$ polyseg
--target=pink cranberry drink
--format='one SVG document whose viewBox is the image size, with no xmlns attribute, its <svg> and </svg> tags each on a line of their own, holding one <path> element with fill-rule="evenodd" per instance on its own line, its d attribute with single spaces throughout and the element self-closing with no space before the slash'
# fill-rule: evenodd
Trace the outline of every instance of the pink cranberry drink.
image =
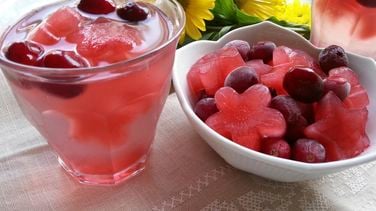
<svg viewBox="0 0 376 211">
<path fill-rule="evenodd" d="M 182 8 L 173 0 L 158 1 L 158 5 L 141 2 L 117 5 L 111 0 L 82 0 L 55 3 L 36 10 L 28 14 L 6 32 L 0 40 L 2 49 L 0 59 L 0 65 L 21 108 L 28 119 L 46 139 L 58 155 L 60 164 L 74 177 L 82 183 L 93 184 L 116 184 L 136 174 L 142 170 L 156 131 L 156 125 L 170 88 L 171 73 L 177 41 L 184 25 L 184 16 Z"/>
<path fill-rule="evenodd" d="M 312 10 L 313 20 L 311 39 L 311 42 L 315 45 L 321 47 L 326 47 L 333 44 L 341 46 L 347 50 L 352 52 L 357 53 L 374 58 L 376 58 L 376 47 L 372 47 L 376 45 L 376 0 L 313 0 Z"/>
</svg>

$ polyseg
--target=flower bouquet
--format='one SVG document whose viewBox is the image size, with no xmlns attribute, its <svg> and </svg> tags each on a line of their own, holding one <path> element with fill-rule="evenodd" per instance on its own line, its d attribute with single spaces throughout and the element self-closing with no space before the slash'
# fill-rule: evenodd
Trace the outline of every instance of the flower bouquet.
<svg viewBox="0 0 376 211">
<path fill-rule="evenodd" d="M 228 32 L 242 26 L 255 24 L 264 21 L 269 21 L 290 29 L 297 32 L 308 39 L 310 35 L 311 15 L 311 5 L 308 1 L 302 0 L 178 0 L 182 5 L 186 13 L 186 24 L 184 32 L 180 40 L 180 46 L 196 40 L 216 40 Z"/>
</svg>

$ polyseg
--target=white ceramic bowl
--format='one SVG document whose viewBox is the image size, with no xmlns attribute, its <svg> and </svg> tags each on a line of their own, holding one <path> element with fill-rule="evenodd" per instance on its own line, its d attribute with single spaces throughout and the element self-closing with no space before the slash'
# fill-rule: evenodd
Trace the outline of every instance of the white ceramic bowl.
<svg viewBox="0 0 376 211">
<path fill-rule="evenodd" d="M 311 55 L 317 58 L 320 51 L 309 42 L 299 35 L 293 32 L 268 22 L 264 22 L 259 24 L 240 28 L 229 33 L 216 42 L 210 41 L 200 41 L 194 42 L 183 47 L 177 51 L 175 60 L 173 76 L 174 86 L 176 92 L 180 103 L 186 115 L 194 128 L 201 136 L 224 160 L 234 167 L 250 173 L 274 180 L 288 182 L 300 181 L 317 178 L 332 173 L 344 170 L 353 166 L 359 165 L 376 159 L 376 74 L 376 63 L 371 59 L 352 54 L 348 54 L 351 68 L 359 74 L 361 82 L 367 90 L 370 98 L 369 115 L 367 126 L 367 132 L 371 141 L 370 147 L 359 156 L 350 159 L 332 162 L 316 164 L 312 164 L 283 159 L 271 156 L 255 151 L 249 149 L 235 143 L 218 134 L 197 117 L 193 111 L 189 90 L 187 83 L 186 76 L 190 68 L 199 58 L 208 53 L 220 48 L 226 43 L 232 40 L 237 39 L 245 40 L 252 44 L 258 41 L 267 40 L 274 41 L 277 45 L 285 45 L 292 48 L 304 50 Z"/>
</svg>

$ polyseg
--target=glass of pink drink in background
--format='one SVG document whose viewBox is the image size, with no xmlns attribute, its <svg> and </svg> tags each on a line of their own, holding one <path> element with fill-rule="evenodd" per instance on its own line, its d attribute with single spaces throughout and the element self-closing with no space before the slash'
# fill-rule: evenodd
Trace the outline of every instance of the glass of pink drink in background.
<svg viewBox="0 0 376 211">
<path fill-rule="evenodd" d="M 146 159 L 155 135 L 157 122 L 170 88 L 172 66 L 178 39 L 184 25 L 184 11 L 175 0 L 162 0 L 154 5 L 138 1 L 137 5 L 148 14 L 145 20 L 128 21 L 120 18 L 116 9 L 111 9 L 104 14 L 95 14 L 77 9 L 78 1 L 70 1 L 58 2 L 32 11 L 4 33 L 0 41 L 1 47 L 0 66 L 25 116 L 42 135 L 57 154 L 62 167 L 80 182 L 85 184 L 108 185 L 117 184 L 138 173 L 144 168 Z M 21 64 L 12 60 L 11 45 L 16 42 L 28 43 L 30 50 L 38 53 L 34 62 Z M 18 45 L 17 59 L 22 51 Z"/>
<path fill-rule="evenodd" d="M 330 45 L 335 44 L 340 46 L 351 52 L 356 53 L 376 59 L 376 0 L 312 0 L 312 23 L 311 42 L 318 47 L 326 47 Z"/>
</svg>

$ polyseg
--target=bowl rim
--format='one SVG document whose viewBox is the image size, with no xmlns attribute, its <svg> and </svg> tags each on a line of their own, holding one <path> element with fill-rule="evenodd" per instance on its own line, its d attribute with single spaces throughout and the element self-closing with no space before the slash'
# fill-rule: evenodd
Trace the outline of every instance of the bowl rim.
<svg viewBox="0 0 376 211">
<path fill-rule="evenodd" d="M 293 36 L 301 41 L 307 46 L 316 50 L 321 50 L 324 48 L 319 48 L 314 45 L 297 33 L 273 23 L 266 21 L 257 24 L 241 27 L 228 33 L 216 41 L 201 40 L 190 43 L 177 50 L 172 76 L 174 88 L 180 104 L 184 112 L 191 122 L 207 132 L 212 136 L 214 136 L 213 141 L 218 142 L 222 142 L 230 147 L 234 152 L 234 150 L 248 157 L 252 157 L 269 164 L 280 165 L 286 168 L 308 172 L 335 169 L 345 168 L 372 161 L 372 160 L 376 160 L 376 152 L 366 154 L 347 159 L 322 163 L 306 163 L 298 161 L 271 156 L 242 146 L 222 136 L 212 129 L 197 117 L 191 107 L 188 97 L 184 95 L 182 87 L 179 78 L 181 68 L 177 68 L 179 64 L 175 61 L 179 59 L 179 55 L 187 49 L 193 48 L 197 45 L 213 45 L 216 47 L 220 46 L 227 39 L 234 34 L 241 33 L 250 30 L 256 30 L 259 28 L 269 27 L 278 30 L 282 30 L 286 32 L 287 36 Z M 376 69 L 376 62 L 370 58 L 359 55 L 353 53 L 347 52 L 347 54 L 358 59 L 371 61 Z M 206 142 L 205 138 L 203 138 Z"/>
</svg>

